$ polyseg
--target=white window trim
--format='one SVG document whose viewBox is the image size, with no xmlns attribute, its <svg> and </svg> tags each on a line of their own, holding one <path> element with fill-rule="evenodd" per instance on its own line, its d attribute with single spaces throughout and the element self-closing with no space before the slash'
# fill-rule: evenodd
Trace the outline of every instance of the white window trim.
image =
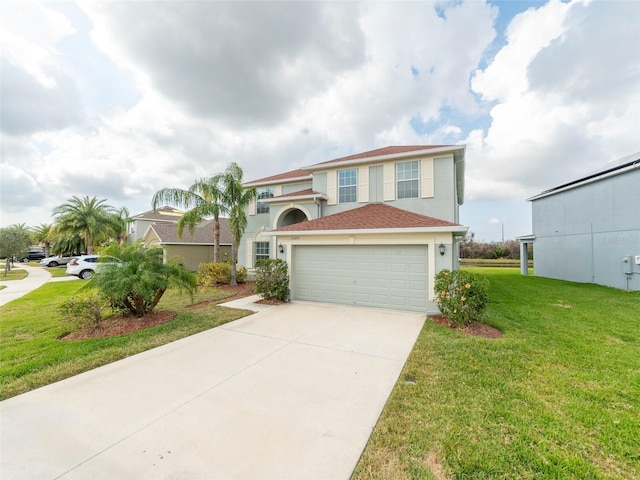
<svg viewBox="0 0 640 480">
<path fill-rule="evenodd" d="M 395 173 L 395 177 L 396 198 L 400 199 L 398 192 L 398 184 L 400 181 L 398 177 L 398 166 L 409 163 L 417 163 L 418 167 L 418 174 L 416 178 L 410 181 L 417 181 L 418 185 L 418 191 L 416 197 L 405 197 L 401 198 L 403 199 L 421 198 L 420 191 L 421 193 L 421 162 L 414 160 L 406 160 L 408 161 L 399 162 L 395 163 L 394 167 Z"/>
<path fill-rule="evenodd" d="M 342 169 L 337 172 L 338 183 L 337 184 L 337 193 L 338 203 L 344 204 L 351 203 L 358 203 L 358 168 L 348 168 L 346 169 Z M 345 188 L 350 188 L 355 187 L 356 197 L 354 201 L 350 201 L 340 202 L 340 187 Z M 351 185 L 340 185 L 339 182 L 341 172 L 346 172 L 349 171 L 355 171 L 356 176 L 355 183 Z"/>
</svg>

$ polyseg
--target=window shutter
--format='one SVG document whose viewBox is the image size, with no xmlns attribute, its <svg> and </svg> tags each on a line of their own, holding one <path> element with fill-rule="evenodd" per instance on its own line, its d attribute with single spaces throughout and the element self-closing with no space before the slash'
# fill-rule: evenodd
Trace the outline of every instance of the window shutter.
<svg viewBox="0 0 640 480">
<path fill-rule="evenodd" d="M 251 240 L 247 240 L 246 243 L 246 260 L 245 264 L 246 268 L 250 269 L 253 268 L 253 241 Z"/>
<path fill-rule="evenodd" d="M 427 159 L 421 159 L 421 198 L 427 198 L 434 197 L 434 173 L 433 158 Z"/>
<path fill-rule="evenodd" d="M 328 196 L 327 205 L 335 205 L 337 202 L 337 173 L 334 169 L 333 171 L 327 171 L 327 198 Z"/>
<path fill-rule="evenodd" d="M 248 214 L 251 215 L 256 215 L 256 199 L 254 198 L 250 200 L 248 207 Z"/>
<path fill-rule="evenodd" d="M 358 188 L 357 201 L 367 203 L 369 202 L 369 167 L 360 167 L 358 170 Z"/>
<path fill-rule="evenodd" d="M 391 163 L 383 164 L 383 197 L 384 201 L 390 201 L 395 200 L 395 164 Z"/>
</svg>

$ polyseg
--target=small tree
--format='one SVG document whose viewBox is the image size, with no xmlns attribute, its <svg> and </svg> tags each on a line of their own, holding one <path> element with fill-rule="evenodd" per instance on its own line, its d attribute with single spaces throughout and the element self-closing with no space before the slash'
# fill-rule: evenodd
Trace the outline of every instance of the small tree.
<svg viewBox="0 0 640 480">
<path fill-rule="evenodd" d="M 24 250 L 28 249 L 31 243 L 31 239 L 27 230 L 21 225 L 13 225 L 9 227 L 0 229 L 0 257 L 6 257 L 4 272 L 5 277 L 11 266 L 11 259 L 16 256 L 20 255 Z"/>
<path fill-rule="evenodd" d="M 450 271 L 444 268 L 436 275 L 435 282 L 436 303 L 443 315 L 447 316 L 455 327 L 464 327 L 480 319 L 486 308 L 488 301 L 488 292 L 489 282 L 484 276 L 461 270 Z"/>
<path fill-rule="evenodd" d="M 162 248 L 145 248 L 140 244 L 132 245 L 126 244 L 122 246 L 114 243 L 106 248 L 96 271 L 87 287 L 94 287 L 109 301 L 112 306 L 119 308 L 136 317 L 141 317 L 152 312 L 167 289 L 172 285 L 185 291 L 192 297 L 197 285 L 196 278 L 177 263 L 163 263 Z"/>
</svg>

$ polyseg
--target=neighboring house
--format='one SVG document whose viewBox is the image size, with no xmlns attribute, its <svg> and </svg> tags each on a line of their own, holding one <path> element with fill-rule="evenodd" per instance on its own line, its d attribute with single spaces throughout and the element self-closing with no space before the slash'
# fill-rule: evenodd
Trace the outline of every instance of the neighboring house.
<svg viewBox="0 0 640 480">
<path fill-rule="evenodd" d="M 623 289 L 640 290 L 640 153 L 636 153 L 606 166 L 600 170 L 545 191 L 528 199 L 532 204 L 532 224 L 533 234 L 519 238 L 521 245 L 521 263 L 527 265 L 526 245 L 532 243 L 534 250 L 534 270 L 536 275 L 578 282 L 599 284 Z M 521 264 L 521 270 L 526 275 L 526 269 Z"/>
<path fill-rule="evenodd" d="M 131 243 L 135 243 L 144 236 L 149 226 L 153 224 L 172 224 L 176 229 L 179 218 L 185 213 L 182 211 L 172 207 L 164 206 L 157 209 L 142 213 L 131 217 L 132 221 L 129 223 L 128 230 L 127 241 Z"/>
<path fill-rule="evenodd" d="M 291 299 L 307 300 L 420 311 L 435 311 L 433 287 L 435 274 L 443 268 L 458 268 L 458 243 L 468 229 L 458 224 L 460 207 L 464 196 L 464 146 L 448 145 L 444 146 L 393 146 L 341 158 L 246 183 L 244 187 L 257 189 L 257 199 L 248 208 L 248 227 L 239 248 L 239 261 L 251 270 L 260 258 L 280 258 L 289 262 Z"/>
<path fill-rule="evenodd" d="M 145 246 L 159 246 L 163 248 L 163 257 L 165 262 L 175 258 L 189 271 L 196 271 L 200 263 L 214 262 L 214 247 L 213 220 L 207 220 L 198 224 L 192 234 L 186 226 L 180 239 L 179 237 L 176 224 L 170 223 L 158 223 L 149 225 L 142 239 Z M 220 261 L 229 261 L 231 257 L 231 246 L 233 237 L 229 228 L 229 222 L 227 218 L 220 218 Z"/>
</svg>

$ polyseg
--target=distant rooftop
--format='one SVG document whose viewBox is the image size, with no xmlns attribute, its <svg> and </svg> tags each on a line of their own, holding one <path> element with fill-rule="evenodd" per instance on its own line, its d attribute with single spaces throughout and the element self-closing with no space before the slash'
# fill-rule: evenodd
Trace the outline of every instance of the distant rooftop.
<svg viewBox="0 0 640 480">
<path fill-rule="evenodd" d="M 624 157 L 620 159 L 608 162 L 602 167 L 574 180 L 562 184 L 542 192 L 527 199 L 529 201 L 544 197 L 568 189 L 576 187 L 582 184 L 597 180 L 598 178 L 612 175 L 623 172 L 630 168 L 636 168 L 640 167 L 640 152 L 638 152 Z"/>
</svg>

